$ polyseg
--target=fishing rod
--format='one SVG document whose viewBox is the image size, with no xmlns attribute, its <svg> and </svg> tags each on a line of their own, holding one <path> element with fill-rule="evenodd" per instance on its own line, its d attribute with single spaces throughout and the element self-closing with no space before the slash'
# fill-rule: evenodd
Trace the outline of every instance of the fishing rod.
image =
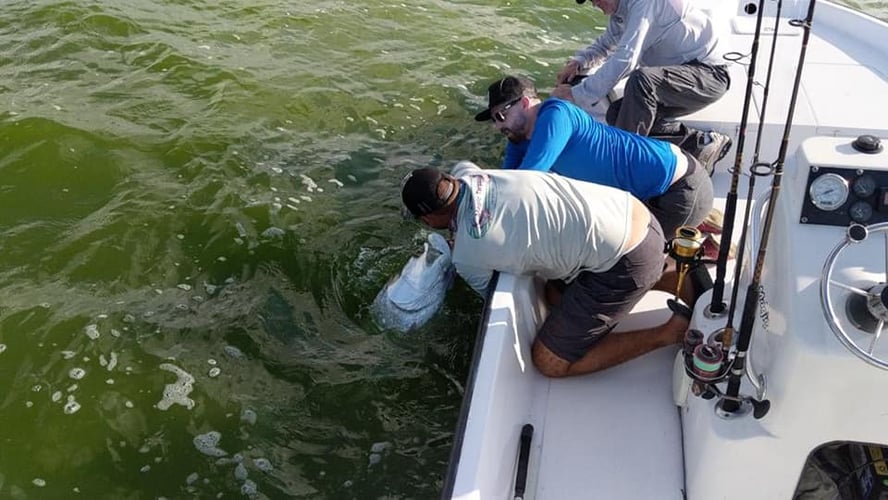
<svg viewBox="0 0 888 500">
<path fill-rule="evenodd" d="M 732 171 L 730 188 L 727 194 L 720 245 L 716 265 L 716 277 L 713 287 L 712 299 L 708 307 L 710 313 L 718 315 L 725 311 L 724 295 L 725 279 L 728 258 L 730 249 L 738 199 L 737 193 L 743 158 L 743 154 L 754 80 L 765 0 L 759 0 L 754 34 L 750 52 L 750 61 L 747 71 L 747 80 L 736 149 L 734 166 Z"/>
<path fill-rule="evenodd" d="M 734 329 L 733 322 L 735 315 L 739 292 L 740 277 L 743 267 L 743 259 L 748 233 L 754 194 L 756 177 L 770 175 L 773 171 L 773 166 L 768 163 L 759 163 L 759 157 L 763 133 L 777 42 L 782 8 L 782 0 L 777 0 L 777 4 L 772 38 L 771 49 L 763 91 L 761 110 L 759 114 L 759 125 L 756 136 L 747 192 L 747 200 L 744 211 L 742 229 L 736 253 L 736 261 L 727 322 L 724 330 L 723 339 L 725 350 L 729 349 L 732 344 Z"/>
<path fill-rule="evenodd" d="M 722 410 L 727 413 L 737 412 L 740 408 L 739 390 L 745 366 L 745 360 L 749 347 L 760 297 L 761 277 L 771 228 L 779 194 L 794 112 L 797 101 L 800 84 L 811 28 L 816 0 L 809 0 L 807 15 L 804 20 L 792 20 L 789 25 L 803 28 L 803 34 L 796 73 L 780 148 L 774 168 L 771 190 L 753 275 L 747 290 L 737 344 L 736 354 L 732 364 L 725 395 L 720 402 Z"/>
</svg>

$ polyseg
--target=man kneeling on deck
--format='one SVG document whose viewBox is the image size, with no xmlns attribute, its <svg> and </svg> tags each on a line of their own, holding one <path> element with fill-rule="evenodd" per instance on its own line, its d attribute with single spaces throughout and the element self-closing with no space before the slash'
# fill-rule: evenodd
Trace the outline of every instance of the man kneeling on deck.
<svg viewBox="0 0 888 500">
<path fill-rule="evenodd" d="M 627 192 L 614 188 L 536 171 L 484 170 L 469 162 L 459 162 L 450 175 L 429 167 L 412 171 L 404 181 L 401 195 L 405 208 L 431 228 L 451 230 L 453 250 L 452 259 L 458 273 L 479 293 L 484 294 L 495 270 L 521 275 L 535 274 L 547 280 L 567 283 L 534 341 L 532 355 L 535 366 L 546 376 L 559 377 L 589 373 L 611 367 L 659 348 L 681 342 L 690 321 L 683 315 L 673 315 L 666 323 L 654 328 L 610 334 L 614 327 L 661 277 L 664 260 L 664 237 L 659 224 L 643 204 Z"/>
</svg>

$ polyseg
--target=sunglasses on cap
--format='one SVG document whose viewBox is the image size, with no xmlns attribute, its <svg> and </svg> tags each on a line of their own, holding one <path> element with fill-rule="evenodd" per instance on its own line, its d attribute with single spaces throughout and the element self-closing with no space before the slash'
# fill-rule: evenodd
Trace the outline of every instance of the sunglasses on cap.
<svg viewBox="0 0 888 500">
<path fill-rule="evenodd" d="M 495 112 L 491 113 L 491 119 L 495 122 L 504 122 L 506 119 L 505 113 L 515 104 L 522 100 L 522 96 L 507 103 L 499 110 Z"/>
</svg>

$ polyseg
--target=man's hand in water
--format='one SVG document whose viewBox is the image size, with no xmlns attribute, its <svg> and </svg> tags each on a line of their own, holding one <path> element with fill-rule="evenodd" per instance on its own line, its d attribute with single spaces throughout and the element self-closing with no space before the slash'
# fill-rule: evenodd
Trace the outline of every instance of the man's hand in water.
<svg viewBox="0 0 888 500">
<path fill-rule="evenodd" d="M 571 85 L 567 84 L 560 84 L 553 88 L 550 96 L 556 97 L 572 102 L 574 101 L 571 88 L 572 89 Z"/>
</svg>

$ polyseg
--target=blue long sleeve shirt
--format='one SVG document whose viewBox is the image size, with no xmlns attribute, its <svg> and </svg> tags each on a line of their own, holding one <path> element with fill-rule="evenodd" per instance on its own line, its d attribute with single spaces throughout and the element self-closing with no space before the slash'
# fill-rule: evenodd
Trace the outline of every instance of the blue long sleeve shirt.
<svg viewBox="0 0 888 500">
<path fill-rule="evenodd" d="M 508 142 L 502 168 L 549 171 L 572 178 L 618 188 L 631 193 L 639 199 L 644 200 L 663 194 L 670 186 L 676 169 L 676 157 L 669 143 L 634 134 L 596 121 L 586 112 L 572 103 L 556 98 L 549 98 L 541 104 L 530 140 L 517 144 Z"/>
</svg>

